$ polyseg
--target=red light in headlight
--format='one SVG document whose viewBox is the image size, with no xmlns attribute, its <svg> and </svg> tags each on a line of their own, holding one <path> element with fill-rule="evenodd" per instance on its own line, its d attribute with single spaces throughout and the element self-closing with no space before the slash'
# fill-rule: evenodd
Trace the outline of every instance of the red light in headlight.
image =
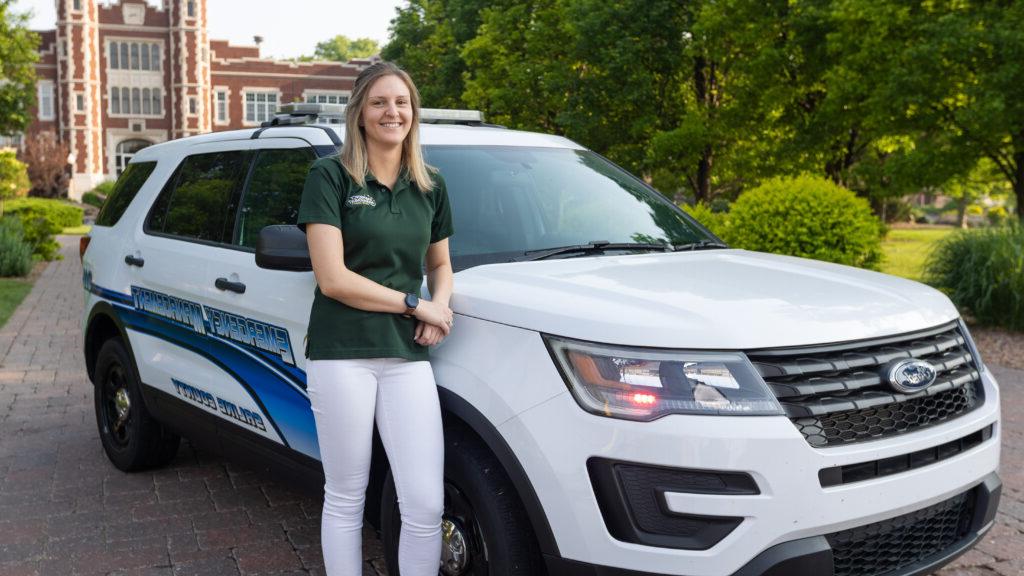
<svg viewBox="0 0 1024 576">
<path fill-rule="evenodd" d="M 633 405 L 644 406 L 650 406 L 654 405 L 658 398 L 653 394 L 640 392 L 635 392 L 631 398 Z"/>
</svg>

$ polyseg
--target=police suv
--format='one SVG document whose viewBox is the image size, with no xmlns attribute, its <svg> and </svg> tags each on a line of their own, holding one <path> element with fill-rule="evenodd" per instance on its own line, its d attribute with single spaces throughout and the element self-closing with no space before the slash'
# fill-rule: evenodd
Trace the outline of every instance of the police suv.
<svg viewBox="0 0 1024 576">
<path fill-rule="evenodd" d="M 999 499 L 999 391 L 956 310 L 942 294 L 924 285 L 878 273 L 815 261 L 731 249 L 655 191 L 606 159 L 564 138 L 488 126 L 475 111 L 424 111 L 422 132 L 425 155 L 447 180 L 456 231 L 451 240 L 458 328 L 431 353 L 446 423 L 445 504 L 441 575 L 906 575 L 927 573 L 968 550 L 992 525 Z M 83 244 L 84 349 L 102 444 L 113 465 L 127 472 L 168 463 L 181 437 L 322 487 L 317 439 L 305 382 L 303 342 L 315 285 L 303 234 L 294 225 L 307 168 L 314 159 L 337 154 L 344 133 L 340 107 L 294 104 L 259 129 L 211 133 L 152 146 L 134 155 Z M 393 575 L 400 522 L 393 483 L 379 443 L 373 461 L 365 519 L 379 529 Z"/>
</svg>

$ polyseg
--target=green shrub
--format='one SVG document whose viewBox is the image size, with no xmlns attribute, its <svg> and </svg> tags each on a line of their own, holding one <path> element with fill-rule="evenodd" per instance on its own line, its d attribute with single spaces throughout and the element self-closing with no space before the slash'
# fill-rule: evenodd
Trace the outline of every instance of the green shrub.
<svg viewBox="0 0 1024 576">
<path fill-rule="evenodd" d="M 1008 212 L 1004 206 L 994 206 L 987 211 L 986 216 L 990 224 L 996 226 L 1000 226 L 1008 223 L 1010 216 Z"/>
<path fill-rule="evenodd" d="M 13 151 L 0 151 L 0 218 L 3 214 L 5 201 L 26 195 L 31 185 L 29 181 L 26 165 L 18 160 Z"/>
<path fill-rule="evenodd" d="M 715 211 L 712 207 L 707 204 L 701 202 L 693 205 L 683 204 L 682 209 L 718 236 L 724 240 L 728 235 L 728 212 L 724 211 Z"/>
<path fill-rule="evenodd" d="M 925 277 L 928 282 L 946 292 L 954 303 L 984 324 L 1002 326 L 1017 330 L 1024 330 L 1024 226 L 1015 225 L 961 231 L 940 242 L 926 263 Z"/>
<path fill-rule="evenodd" d="M 23 198 L 7 202 L 7 213 L 19 216 L 24 229 L 24 239 L 33 246 L 33 254 L 37 257 L 48 261 L 59 258 L 59 244 L 54 240 L 53 236 L 62 232 L 64 228 L 81 226 L 83 221 L 83 212 L 82 208 L 58 200 L 38 198 Z"/>
<path fill-rule="evenodd" d="M 101 196 L 94 192 L 90 191 L 83 194 L 82 199 L 82 203 L 90 205 L 99 208 L 101 208 L 105 200 L 106 196 Z"/>
<path fill-rule="evenodd" d="M 881 237 L 884 227 L 873 214 L 867 200 L 858 197 L 852 192 L 824 179 L 805 175 L 794 178 L 775 178 L 741 195 L 730 210 L 725 240 L 737 248 L 803 257 L 873 269 L 877 269 L 882 260 Z"/>
<path fill-rule="evenodd" d="M 32 268 L 33 261 L 32 254 L 32 247 L 24 238 L 21 220 L 15 217 L 7 217 L 0 220 L 0 277 L 20 276 L 26 276 Z"/>
<path fill-rule="evenodd" d="M 81 207 L 57 199 L 37 198 L 32 197 L 15 199 L 7 203 L 6 208 L 11 213 L 29 212 L 48 220 L 61 228 L 81 226 L 83 222 L 83 211 Z"/>
<path fill-rule="evenodd" d="M 93 188 L 91 192 L 104 198 L 110 195 L 113 191 L 115 187 L 116 181 L 114 180 L 109 180 L 102 182 Z"/>
</svg>

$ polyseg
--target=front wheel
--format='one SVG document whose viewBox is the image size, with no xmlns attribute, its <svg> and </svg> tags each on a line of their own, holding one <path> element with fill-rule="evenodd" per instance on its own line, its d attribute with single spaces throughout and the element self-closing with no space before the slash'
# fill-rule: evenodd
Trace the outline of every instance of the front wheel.
<svg viewBox="0 0 1024 576">
<path fill-rule="evenodd" d="M 445 431 L 444 511 L 442 519 L 442 550 L 439 574 L 445 576 L 538 576 L 546 573 L 531 525 L 514 487 L 498 461 L 481 441 L 461 427 L 447 427 Z M 401 521 L 393 478 L 389 471 L 383 488 L 381 529 L 388 574 L 399 575 L 397 559 Z"/>
<path fill-rule="evenodd" d="M 94 404 L 100 438 L 105 452 L 110 460 L 119 469 L 126 472 L 164 465 L 174 458 L 180 442 L 180 437 L 167 431 L 149 415 L 142 401 L 140 386 L 130 361 L 129 355 L 121 341 L 117 339 L 110 339 L 103 343 L 96 361 L 94 389 Z"/>
</svg>

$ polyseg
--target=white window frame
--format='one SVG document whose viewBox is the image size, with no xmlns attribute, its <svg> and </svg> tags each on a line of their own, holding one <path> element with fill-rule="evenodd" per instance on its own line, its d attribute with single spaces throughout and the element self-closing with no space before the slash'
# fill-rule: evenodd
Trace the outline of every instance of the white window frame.
<svg viewBox="0 0 1024 576">
<path fill-rule="evenodd" d="M 114 118 L 138 118 L 159 119 L 165 117 L 165 111 L 163 107 L 164 90 L 162 85 L 151 84 L 137 85 L 126 85 L 114 84 L 107 87 L 108 93 L 114 90 L 119 90 L 119 112 L 114 112 L 112 107 L 113 95 L 107 97 L 107 116 Z M 133 89 L 139 89 L 139 113 L 132 113 Z M 145 90 L 151 91 L 149 100 L 151 113 L 147 114 L 142 112 L 147 107 L 144 101 Z M 158 114 L 152 104 L 157 100 L 160 104 L 160 110 Z M 127 89 L 128 97 L 126 101 L 121 91 Z M 153 90 L 160 90 L 159 96 L 154 99 Z"/>
<path fill-rule="evenodd" d="M 318 98 L 322 97 L 329 98 L 333 97 L 340 100 L 341 97 L 344 97 L 346 101 L 344 103 L 340 102 L 323 102 L 321 103 L 338 104 L 347 104 L 348 100 L 351 96 L 351 91 L 335 90 L 328 90 L 308 89 L 303 91 L 302 101 L 307 103 L 311 103 L 311 98 Z"/>
<path fill-rule="evenodd" d="M 157 75 L 163 72 L 162 60 L 165 52 L 165 46 L 163 41 L 158 39 L 123 37 L 109 37 L 104 39 L 104 51 L 107 70 L 117 73 L 150 74 Z M 113 68 L 110 53 L 111 45 L 116 45 L 118 49 L 118 66 Z M 131 68 L 131 48 L 133 44 L 138 46 L 137 68 Z M 144 47 L 147 51 L 149 64 L 149 68 L 142 68 L 142 51 Z M 157 51 L 157 58 L 153 58 L 154 46 Z"/>
<path fill-rule="evenodd" d="M 215 86 L 213 90 L 213 116 L 215 125 L 230 125 L 230 112 L 231 90 L 225 86 Z M 224 96 L 224 118 L 219 118 L 219 107 L 220 103 L 218 98 L 222 93 Z"/>
<path fill-rule="evenodd" d="M 83 4 L 82 0 L 72 0 L 70 10 L 74 12 L 80 13 L 83 12 Z M 78 7 L 75 6 L 77 2 Z"/>
<path fill-rule="evenodd" d="M 37 94 L 38 114 L 39 120 L 46 121 L 53 121 L 56 117 L 55 111 L 54 88 L 54 82 L 49 80 L 42 80 L 37 82 Z M 48 112 L 44 106 L 44 95 L 48 95 L 49 107 Z"/>
<path fill-rule="evenodd" d="M 271 88 L 246 87 L 242 89 L 243 118 L 243 126 L 259 126 L 263 121 L 272 119 L 274 114 L 281 103 L 281 91 Z M 248 113 L 248 107 L 249 103 L 248 99 L 250 94 L 257 96 L 260 95 L 273 95 L 276 97 L 274 107 L 269 108 L 269 102 L 263 103 L 255 102 L 255 120 L 251 120 Z M 267 112 L 264 120 L 259 119 L 261 111 Z M 263 105 L 261 110 L 261 103 Z"/>
</svg>

